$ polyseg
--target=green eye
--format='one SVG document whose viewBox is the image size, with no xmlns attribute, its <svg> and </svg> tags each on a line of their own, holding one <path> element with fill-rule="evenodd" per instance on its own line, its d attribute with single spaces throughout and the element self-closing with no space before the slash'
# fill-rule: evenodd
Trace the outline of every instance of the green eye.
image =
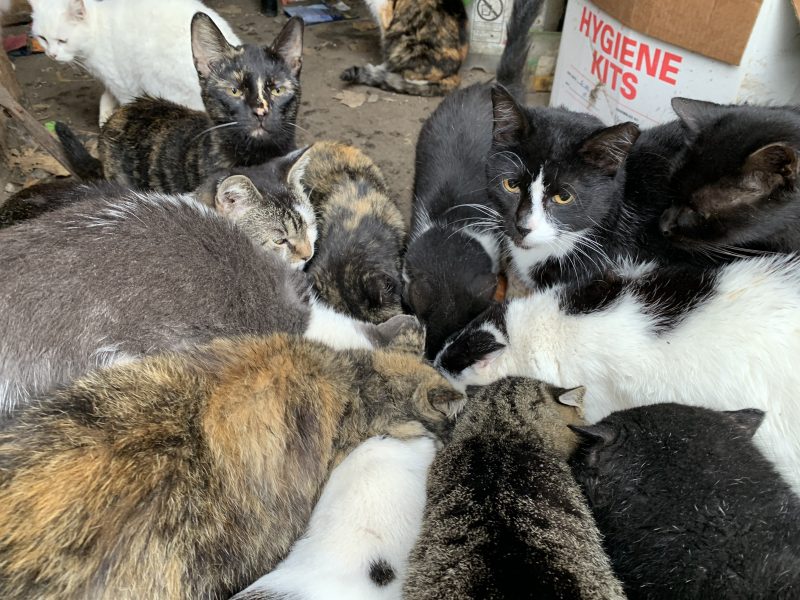
<svg viewBox="0 0 800 600">
<path fill-rule="evenodd" d="M 234 97 L 238 97 L 242 95 L 242 91 L 239 87 L 234 86 L 228 89 L 228 91 L 230 95 Z"/>
<path fill-rule="evenodd" d="M 555 203 L 560 205 L 564 205 L 568 204 L 572 202 L 573 198 L 571 194 L 565 192 L 564 194 L 555 194 L 552 198 Z"/>
<path fill-rule="evenodd" d="M 282 95 L 285 91 L 285 88 L 282 86 L 277 86 L 271 90 L 271 94 L 274 96 L 278 96 Z"/>
</svg>

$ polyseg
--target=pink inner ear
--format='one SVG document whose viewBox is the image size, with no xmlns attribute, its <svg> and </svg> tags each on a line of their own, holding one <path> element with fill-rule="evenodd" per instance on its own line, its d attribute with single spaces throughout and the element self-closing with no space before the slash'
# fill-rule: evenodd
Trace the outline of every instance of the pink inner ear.
<svg viewBox="0 0 800 600">
<path fill-rule="evenodd" d="M 503 353 L 504 349 L 500 349 L 494 351 L 477 361 L 474 366 L 477 369 L 484 369 L 491 365 L 499 356 Z"/>
</svg>

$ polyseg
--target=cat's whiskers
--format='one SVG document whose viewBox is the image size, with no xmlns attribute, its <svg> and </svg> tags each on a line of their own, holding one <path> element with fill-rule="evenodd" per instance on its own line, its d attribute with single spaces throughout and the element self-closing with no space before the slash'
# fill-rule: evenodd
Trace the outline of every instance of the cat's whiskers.
<svg viewBox="0 0 800 600">
<path fill-rule="evenodd" d="M 219 125 L 213 126 L 202 131 L 192 138 L 189 143 L 190 144 L 199 138 L 213 131 L 218 129 L 230 127 L 240 125 L 240 121 L 230 121 L 232 122 L 224 123 Z"/>
</svg>

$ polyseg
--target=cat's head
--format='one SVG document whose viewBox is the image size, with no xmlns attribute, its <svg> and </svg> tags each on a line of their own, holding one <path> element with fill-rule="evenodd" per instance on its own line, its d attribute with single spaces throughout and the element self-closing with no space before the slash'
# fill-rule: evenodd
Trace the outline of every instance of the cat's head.
<svg viewBox="0 0 800 600">
<path fill-rule="evenodd" d="M 513 260 L 521 271 L 548 258 L 564 256 L 583 243 L 593 227 L 601 226 L 607 215 L 618 208 L 622 192 L 621 178 L 616 177 L 640 132 L 633 122 L 606 127 L 595 117 L 558 108 L 528 109 L 519 106 L 510 94 L 501 86 L 492 87 L 493 119 L 493 139 L 486 167 L 488 191 L 493 204 L 504 213 L 504 231 Z"/>
<path fill-rule="evenodd" d="M 513 358 L 509 348 L 509 340 L 506 326 L 507 310 L 513 303 L 506 302 L 493 304 L 461 330 L 450 337 L 435 358 L 434 364 L 453 384 L 462 389 L 470 385 L 485 385 L 510 375 L 521 374 L 514 371 Z"/>
<path fill-rule="evenodd" d="M 525 430 L 544 442 L 550 449 L 566 460 L 577 446 L 578 437 L 567 425 L 580 426 L 585 425 L 583 414 L 583 399 L 586 389 L 581 386 L 570 389 L 565 389 L 532 379 L 517 377 L 508 377 L 482 387 L 468 389 L 469 400 L 463 415 L 459 417 L 459 429 L 471 429 L 469 421 L 473 421 L 479 431 L 483 426 L 481 422 L 487 418 L 516 430 Z"/>
<path fill-rule="evenodd" d="M 764 418 L 763 411 L 755 409 L 732 411 L 716 411 L 705 408 L 673 403 L 664 403 L 638 407 L 613 413 L 595 425 L 585 426 L 569 426 L 581 437 L 581 444 L 572 461 L 576 473 L 592 502 L 602 503 L 611 499 L 603 496 L 608 493 L 619 494 L 622 488 L 631 497 L 648 489 L 660 489 L 679 479 L 690 481 L 696 477 L 703 477 L 709 461 L 727 461 L 735 459 L 736 449 L 749 444 Z M 670 474 L 665 473 L 665 465 L 669 465 Z"/>
<path fill-rule="evenodd" d="M 317 225 L 313 209 L 306 198 L 298 194 L 294 187 L 288 184 L 288 172 L 306 149 L 302 149 L 258 167 L 235 168 L 221 176 L 211 178 L 197 193 L 202 202 L 213 207 L 220 214 L 237 224 L 255 244 L 277 255 L 294 269 L 302 269 L 314 254 L 317 237 Z"/>
<path fill-rule="evenodd" d="M 202 98 L 208 114 L 216 124 L 227 126 L 216 130 L 221 138 L 243 133 L 254 144 L 294 138 L 294 127 L 300 95 L 300 76 L 302 61 L 303 21 L 297 17 L 289 19 L 271 46 L 260 47 L 250 44 L 235 46 L 228 43 L 219 29 L 205 13 L 196 13 L 191 24 L 192 53 L 200 82 Z"/>
<path fill-rule="evenodd" d="M 487 249 L 475 236 L 452 225 L 433 223 L 423 231 L 415 231 L 404 258 L 402 296 L 404 305 L 424 323 L 427 329 L 426 356 L 432 359 L 442 347 L 447 338 L 464 327 L 487 308 L 494 301 L 498 288 L 497 248 L 491 256 L 492 248 Z"/>
<path fill-rule="evenodd" d="M 85 44 L 91 43 L 91 33 L 87 18 L 87 9 L 91 8 L 91 2 L 87 3 L 86 0 L 30 0 L 32 11 L 31 35 L 37 39 L 44 49 L 48 57 L 61 62 L 70 62 L 85 56 Z"/>
<path fill-rule="evenodd" d="M 683 167 L 673 177 L 677 188 L 676 201 L 662 216 L 660 225 L 663 234 L 675 243 L 690 247 L 695 244 L 704 244 L 736 246 L 770 238 L 775 230 L 785 227 L 786 223 L 779 214 L 781 207 L 796 200 L 800 173 L 800 114 L 790 109 L 749 106 L 727 106 L 675 97 L 671 103 L 682 124 L 687 137 Z"/>
</svg>

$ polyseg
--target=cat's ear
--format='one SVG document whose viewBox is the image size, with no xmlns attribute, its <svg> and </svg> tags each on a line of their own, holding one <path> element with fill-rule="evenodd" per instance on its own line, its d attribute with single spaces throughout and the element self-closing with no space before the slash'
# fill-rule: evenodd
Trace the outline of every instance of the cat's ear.
<svg viewBox="0 0 800 600">
<path fill-rule="evenodd" d="M 207 14 L 199 12 L 194 14 L 191 24 L 191 45 L 194 62 L 197 71 L 201 78 L 206 79 L 210 74 L 212 64 L 223 60 L 231 55 L 232 46 L 227 41 L 220 30 Z"/>
<path fill-rule="evenodd" d="M 742 170 L 745 174 L 757 171 L 780 175 L 787 181 L 794 181 L 798 175 L 798 151 L 788 143 L 780 142 L 764 146 L 749 155 L 744 164 Z"/>
<path fill-rule="evenodd" d="M 468 292 L 472 297 L 482 299 L 486 301 L 490 301 L 495 297 L 495 293 L 498 285 L 498 276 L 492 273 L 482 273 L 474 277 L 468 286 Z"/>
<path fill-rule="evenodd" d="M 579 152 L 580 156 L 588 163 L 597 167 L 609 175 L 614 175 L 623 165 L 629 153 L 640 133 L 638 126 L 630 121 L 605 128 L 592 134 L 589 138 L 584 141 Z"/>
<path fill-rule="evenodd" d="M 673 110 L 689 132 L 696 133 L 700 130 L 708 115 L 713 114 L 720 105 L 710 102 L 680 97 L 676 97 L 671 100 L 671 105 Z"/>
<path fill-rule="evenodd" d="M 431 285 L 425 280 L 420 278 L 416 278 L 407 284 L 406 289 L 406 296 L 409 304 L 415 313 L 424 315 L 430 310 L 433 299 L 432 297 L 433 293 Z"/>
<path fill-rule="evenodd" d="M 69 17 L 73 20 L 79 21 L 85 19 L 86 15 L 86 11 L 85 0 L 69 0 Z"/>
<path fill-rule="evenodd" d="M 243 175 L 233 175 L 226 178 L 218 185 L 215 197 L 215 209 L 221 214 L 234 220 L 240 217 L 263 199 L 263 197 L 249 178 Z"/>
<path fill-rule="evenodd" d="M 302 19 L 298 17 L 292 17 L 287 22 L 277 36 L 272 46 L 272 50 L 275 52 L 286 62 L 295 78 L 299 77 L 302 66 L 302 55 L 304 23 Z"/>
<path fill-rule="evenodd" d="M 447 416 L 454 416 L 464 405 L 466 398 L 464 394 L 449 385 L 438 385 L 427 390 L 428 383 L 422 383 L 417 390 L 417 394 L 424 393 L 430 406 L 436 411 Z"/>
<path fill-rule="evenodd" d="M 390 318 L 376 326 L 378 334 L 382 341 L 381 347 L 387 350 L 403 352 L 409 352 L 417 356 L 422 356 L 425 345 L 426 333 L 424 325 L 414 316 L 402 314 Z"/>
<path fill-rule="evenodd" d="M 749 438 L 753 437 L 761 424 L 765 416 L 765 412 L 758 409 L 743 409 L 735 411 L 723 411 L 734 423 L 738 429 L 742 432 Z"/>
<path fill-rule="evenodd" d="M 529 128 L 527 116 L 507 90 L 502 85 L 496 84 L 491 87 L 491 94 L 493 110 L 493 145 L 504 147 L 511 146 L 519 142 L 527 136 Z"/>
<path fill-rule="evenodd" d="M 579 386 L 574 388 L 568 389 L 558 388 L 554 393 L 556 400 L 563 405 L 572 407 L 582 411 L 584 396 L 587 389 L 583 386 Z"/>
<path fill-rule="evenodd" d="M 302 189 L 302 180 L 308 160 L 302 160 L 306 153 L 313 145 L 313 144 L 295 150 L 277 159 L 279 162 L 279 172 L 282 173 L 283 179 L 289 184 L 297 189 Z"/>
<path fill-rule="evenodd" d="M 610 425 L 602 422 L 594 425 L 577 425 L 569 424 L 568 427 L 580 437 L 592 442 L 596 445 L 605 446 L 615 442 L 617 435 L 617 431 Z"/>
</svg>

